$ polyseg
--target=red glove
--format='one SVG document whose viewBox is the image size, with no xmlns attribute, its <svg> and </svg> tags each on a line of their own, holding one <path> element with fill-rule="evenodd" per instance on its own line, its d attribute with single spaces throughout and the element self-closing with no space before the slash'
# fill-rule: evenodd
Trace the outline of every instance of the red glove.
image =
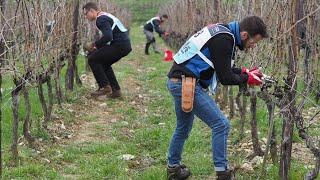
<svg viewBox="0 0 320 180">
<path fill-rule="evenodd" d="M 258 67 L 255 67 L 250 70 L 246 69 L 247 68 L 242 68 L 242 73 L 246 73 L 248 75 L 248 79 L 247 84 L 250 86 L 258 86 L 262 84 L 262 80 L 263 76 L 262 72 L 260 71 Z"/>
<path fill-rule="evenodd" d="M 255 67 L 251 69 L 248 71 L 254 74 L 260 78 L 261 79 L 262 79 L 264 75 L 263 74 L 258 67 Z"/>
</svg>

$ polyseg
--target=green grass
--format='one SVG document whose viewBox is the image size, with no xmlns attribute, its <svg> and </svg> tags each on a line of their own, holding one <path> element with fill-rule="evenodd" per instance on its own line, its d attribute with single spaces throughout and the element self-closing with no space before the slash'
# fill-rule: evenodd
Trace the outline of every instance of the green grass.
<svg viewBox="0 0 320 180">
<path fill-rule="evenodd" d="M 172 64 L 162 61 L 162 55 L 152 54 L 146 57 L 143 53 L 143 47 L 145 38 L 140 27 L 141 23 L 153 16 L 158 10 L 149 3 L 153 0 L 118 0 L 119 4 L 127 6 L 133 11 L 135 22 L 131 30 L 131 38 L 134 50 L 130 55 L 114 65 L 114 69 L 126 96 L 125 100 L 106 101 L 108 107 L 114 110 L 112 114 L 121 117 L 119 121 L 109 124 L 110 132 L 102 132 L 102 126 L 95 126 L 98 133 L 107 133 L 108 141 L 76 144 L 71 142 L 66 145 L 48 145 L 48 149 L 43 154 L 38 154 L 31 149 L 25 147 L 19 148 L 21 158 L 19 166 L 14 168 L 7 166 L 10 160 L 9 149 L 11 134 L 11 121 L 12 117 L 10 106 L 4 106 L 3 138 L 5 143 L 5 159 L 4 179 L 113 179 L 158 180 L 166 178 L 166 157 L 170 139 L 175 127 L 175 116 L 172 98 L 166 88 L 167 73 Z M 192 169 L 193 179 L 209 179 L 214 177 L 214 171 L 212 166 L 211 143 L 211 133 L 209 128 L 197 118 L 185 147 L 182 161 Z M 258 125 L 260 133 L 259 138 L 266 137 L 268 125 L 266 108 L 263 102 L 258 100 Z M 141 108 L 130 104 L 137 94 L 130 94 L 129 88 L 134 88 L 129 85 L 132 78 L 142 87 L 139 93 L 146 95 L 148 99 Z M 32 104 L 32 121 L 37 123 L 43 115 L 36 91 L 32 90 L 30 96 Z M 306 170 L 301 162 L 293 160 L 291 167 L 291 179 L 302 179 L 307 170 Z M 88 92 L 85 88 L 77 88 L 69 97 L 69 103 L 82 104 L 79 97 Z M 278 179 L 278 166 L 268 165 L 266 179 Z M 240 172 L 236 175 L 239 180 L 256 179 L 260 170 L 256 169 L 255 173 L 251 174 Z M 245 162 L 245 154 L 239 153 L 229 157 L 232 165 Z M 71 123 L 78 120 L 75 116 L 62 109 L 57 112 Z M 275 119 L 278 143 L 280 142 L 282 123 L 280 119 Z M 119 159 L 124 154 L 131 154 L 135 156 L 134 160 L 126 161 Z M 97 121 L 98 116 L 86 116 L 82 118 L 89 122 Z M 121 130 L 126 128 L 133 131 L 131 138 L 123 134 Z M 84 73 L 83 57 L 79 57 L 80 74 Z M 11 78 L 4 78 L 4 87 L 11 87 Z M 232 128 L 238 128 L 239 118 L 232 119 Z M 238 138 L 238 133 L 231 131 L 230 140 L 232 141 Z M 47 137 L 46 132 L 36 132 L 38 137 Z M 140 8 L 149 6 L 154 7 L 144 12 Z M 246 130 L 251 128 L 247 117 Z M 158 44 L 164 45 L 161 40 L 157 39 Z M 24 113 L 22 104 L 20 114 Z M 48 159 L 52 162 L 47 163 L 44 158 Z M 295 141 L 299 140 L 295 133 Z M 10 99 L 6 96 L 5 101 Z M 10 91 L 6 89 L 5 94 Z M 137 66 L 132 66 L 135 62 Z"/>
<path fill-rule="evenodd" d="M 155 0 L 113 0 L 113 1 L 122 6 L 127 8 L 132 11 L 133 17 L 133 21 L 139 23 L 140 25 L 144 23 L 148 20 L 157 15 L 159 7 L 164 4 L 171 1 L 172 0 L 153 1 Z"/>
</svg>

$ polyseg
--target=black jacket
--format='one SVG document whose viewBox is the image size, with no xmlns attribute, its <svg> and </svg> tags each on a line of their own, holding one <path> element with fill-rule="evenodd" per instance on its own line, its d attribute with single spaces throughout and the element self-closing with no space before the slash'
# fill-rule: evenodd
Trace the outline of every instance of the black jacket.
<svg viewBox="0 0 320 180">
<path fill-rule="evenodd" d="M 152 32 L 155 30 L 159 35 L 160 37 L 163 33 L 164 34 L 165 31 L 160 28 L 161 21 L 156 19 L 152 21 L 152 23 L 151 22 L 145 24 L 144 27 L 145 30 Z M 152 24 L 153 23 L 154 24 L 154 28 L 153 28 Z"/>
<path fill-rule="evenodd" d="M 227 34 L 220 34 L 210 39 L 210 40 L 205 44 L 203 48 L 207 48 L 208 46 L 211 56 L 210 60 L 213 62 L 215 69 L 211 68 L 211 67 L 206 70 L 201 72 L 200 76 L 200 80 L 206 80 L 210 79 L 213 75 L 214 71 L 216 71 L 219 82 L 224 85 L 240 85 L 246 83 L 248 79 L 248 74 L 241 74 L 241 69 L 237 68 L 231 67 L 231 60 L 235 57 L 233 57 L 233 39 L 231 35 Z M 192 77 L 196 77 L 185 65 L 189 62 L 187 61 L 181 64 L 174 63 L 168 75 L 169 78 L 181 78 L 181 75 L 191 76 Z M 208 87 L 203 87 L 206 88 Z"/>
<path fill-rule="evenodd" d="M 112 43 L 110 44 L 117 43 L 128 43 L 130 40 L 128 34 L 128 32 L 121 32 L 118 27 L 114 27 L 116 28 L 112 31 L 113 19 L 107 16 L 99 16 L 96 21 L 96 25 L 98 28 L 102 33 L 102 37 L 98 40 L 95 43 L 96 47 L 99 48 L 105 45 L 110 42 Z"/>
</svg>

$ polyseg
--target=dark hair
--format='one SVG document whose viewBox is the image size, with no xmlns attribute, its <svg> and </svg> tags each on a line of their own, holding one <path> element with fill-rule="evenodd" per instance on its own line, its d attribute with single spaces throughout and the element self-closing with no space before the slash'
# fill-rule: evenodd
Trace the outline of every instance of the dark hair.
<svg viewBox="0 0 320 180">
<path fill-rule="evenodd" d="M 84 11 L 84 9 L 88 11 L 91 9 L 95 10 L 99 10 L 99 9 L 96 3 L 92 2 L 89 2 L 85 4 L 82 8 Z"/>
<path fill-rule="evenodd" d="M 164 14 L 160 17 L 167 19 L 168 19 L 168 15 L 166 14 Z"/>
<path fill-rule="evenodd" d="M 253 37 L 254 36 L 259 34 L 260 35 L 264 38 L 268 38 L 269 36 L 267 32 L 267 28 L 266 25 L 260 17 L 256 16 L 246 16 L 240 23 L 240 31 L 244 31 L 248 32 L 249 35 Z"/>
</svg>

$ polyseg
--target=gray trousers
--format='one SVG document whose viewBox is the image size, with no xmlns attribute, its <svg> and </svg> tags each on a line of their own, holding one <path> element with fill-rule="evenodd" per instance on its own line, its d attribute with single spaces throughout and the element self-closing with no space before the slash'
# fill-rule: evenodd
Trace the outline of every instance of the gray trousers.
<svg viewBox="0 0 320 180">
<path fill-rule="evenodd" d="M 158 51 L 158 50 L 155 39 L 153 32 L 151 32 L 147 30 L 144 29 L 144 34 L 146 35 L 147 43 L 147 44 L 151 44 L 154 50 L 154 51 Z"/>
</svg>

